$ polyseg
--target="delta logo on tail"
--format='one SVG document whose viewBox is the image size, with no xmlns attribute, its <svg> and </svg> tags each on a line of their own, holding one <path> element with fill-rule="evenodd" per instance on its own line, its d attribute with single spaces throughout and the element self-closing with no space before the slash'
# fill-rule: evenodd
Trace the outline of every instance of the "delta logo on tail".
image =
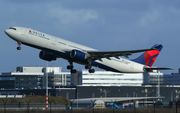
<svg viewBox="0 0 180 113">
<path fill-rule="evenodd" d="M 156 49 L 154 50 L 147 51 L 137 58 L 131 61 L 134 61 L 138 63 L 140 63 L 147 66 L 151 67 L 155 61 L 160 52 L 163 47 L 162 45 L 155 44 L 152 48 Z"/>
</svg>

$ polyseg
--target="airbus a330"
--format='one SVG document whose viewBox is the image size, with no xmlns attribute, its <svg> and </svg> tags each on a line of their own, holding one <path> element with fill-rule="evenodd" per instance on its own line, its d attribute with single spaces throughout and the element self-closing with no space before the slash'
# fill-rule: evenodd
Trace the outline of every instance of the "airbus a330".
<svg viewBox="0 0 180 113">
<path fill-rule="evenodd" d="M 76 73 L 77 71 L 78 70 L 74 69 L 73 62 L 79 63 L 80 64 L 85 65 L 85 68 L 89 70 L 90 73 L 94 73 L 96 71 L 91 67 L 93 66 L 104 69 L 104 70 L 123 73 L 137 73 L 152 72 L 155 70 L 162 70 L 171 69 L 169 68 L 155 68 L 151 67 L 156 59 L 160 52 L 163 47 L 162 45 L 156 44 L 151 48 L 149 49 L 132 50 L 122 51 L 99 51 L 95 49 L 88 47 L 72 42 L 59 38 L 28 28 L 20 27 L 9 27 L 11 28 L 5 30 L 5 33 L 11 38 L 16 41 L 18 45 L 17 50 L 21 50 L 20 44 L 21 45 L 22 44 L 35 48 L 40 49 L 39 57 L 44 60 L 49 61 L 55 60 L 58 58 L 62 58 L 68 60 L 69 64 L 67 67 L 67 69 L 71 70 L 71 73 Z M 138 53 L 139 52 L 145 52 L 137 58 L 132 60 L 120 57 L 120 56 L 124 56 L 128 58 L 128 56 L 134 53 Z"/>
</svg>

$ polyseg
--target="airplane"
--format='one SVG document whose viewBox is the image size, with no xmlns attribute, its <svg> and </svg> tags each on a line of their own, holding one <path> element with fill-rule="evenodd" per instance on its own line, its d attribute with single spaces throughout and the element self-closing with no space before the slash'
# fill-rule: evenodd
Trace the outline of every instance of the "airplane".
<svg viewBox="0 0 180 113">
<path fill-rule="evenodd" d="M 16 27 L 9 27 L 11 28 L 5 30 L 5 33 L 11 38 L 16 41 L 18 45 L 17 50 L 21 50 L 21 46 L 19 45 L 23 44 L 41 50 L 39 54 L 39 57 L 44 60 L 48 61 L 52 61 L 57 59 L 58 58 L 62 58 L 66 60 L 68 60 L 69 64 L 67 67 L 71 72 L 72 73 L 76 73 L 77 71 L 78 70 L 74 69 L 73 62 L 78 63 L 84 65 L 85 65 L 85 69 L 89 69 L 89 73 L 93 73 L 96 71 L 91 67 L 93 66 L 109 71 L 123 73 L 137 73 L 154 72 L 158 70 L 168 70 L 172 68 L 161 68 L 151 67 L 156 59 L 160 52 L 163 47 L 162 45 L 155 44 L 152 48 L 146 49 L 135 50 L 119 51 L 99 51 L 95 49 L 88 47 L 72 42 L 59 38 L 31 29 L 32 28 Z M 138 53 L 139 52 L 144 52 L 142 55 L 137 58 L 132 60 L 126 59 L 130 55 L 134 53 Z M 119 56 L 125 56 L 126 58 L 123 58 Z"/>
</svg>

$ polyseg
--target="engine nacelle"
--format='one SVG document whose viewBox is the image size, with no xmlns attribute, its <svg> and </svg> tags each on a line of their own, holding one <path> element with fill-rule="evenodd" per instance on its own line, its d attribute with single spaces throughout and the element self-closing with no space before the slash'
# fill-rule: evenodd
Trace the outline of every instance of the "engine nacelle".
<svg viewBox="0 0 180 113">
<path fill-rule="evenodd" d="M 75 49 L 71 51 L 70 56 L 71 58 L 80 59 L 78 60 L 83 60 L 87 59 L 89 55 L 87 54 L 89 53 L 85 53 L 79 50 L 75 50 Z"/>
<path fill-rule="evenodd" d="M 43 51 L 42 50 L 39 54 L 39 57 L 44 60 L 49 61 L 56 60 L 56 56 L 49 52 Z"/>
</svg>

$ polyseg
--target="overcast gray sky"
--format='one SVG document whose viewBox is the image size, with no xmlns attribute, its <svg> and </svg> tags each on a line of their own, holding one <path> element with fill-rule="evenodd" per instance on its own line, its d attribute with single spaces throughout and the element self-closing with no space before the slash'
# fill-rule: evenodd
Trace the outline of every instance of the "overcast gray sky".
<svg viewBox="0 0 180 113">
<path fill-rule="evenodd" d="M 179 30 L 180 24 L 180 0 L 50 0 L 0 0 L 0 39 L 1 37 L 0 46 L 1 59 L 0 68 L 0 73 L 5 72 L 14 71 L 17 66 L 45 66 L 47 63 L 39 58 L 39 50 L 22 45 L 22 51 L 16 51 L 17 43 L 4 34 L 4 30 L 12 26 L 18 26 L 31 28 L 48 34 L 81 44 L 103 51 L 112 50 L 112 51 L 123 50 L 144 49 L 152 47 L 155 44 L 162 44 L 164 47 L 153 66 L 162 67 L 170 67 L 176 69 L 172 71 L 162 71 L 168 73 L 177 72 L 179 67 L 180 45 L 180 34 Z M 67 60 L 59 59 L 56 61 L 50 62 L 48 66 L 57 66 L 62 67 L 63 71 L 67 71 L 66 67 L 68 64 Z M 75 65 L 75 69 L 84 69 L 84 66 L 79 65 Z M 129 58 L 131 59 L 135 58 L 141 54 L 134 54 Z"/>
</svg>

